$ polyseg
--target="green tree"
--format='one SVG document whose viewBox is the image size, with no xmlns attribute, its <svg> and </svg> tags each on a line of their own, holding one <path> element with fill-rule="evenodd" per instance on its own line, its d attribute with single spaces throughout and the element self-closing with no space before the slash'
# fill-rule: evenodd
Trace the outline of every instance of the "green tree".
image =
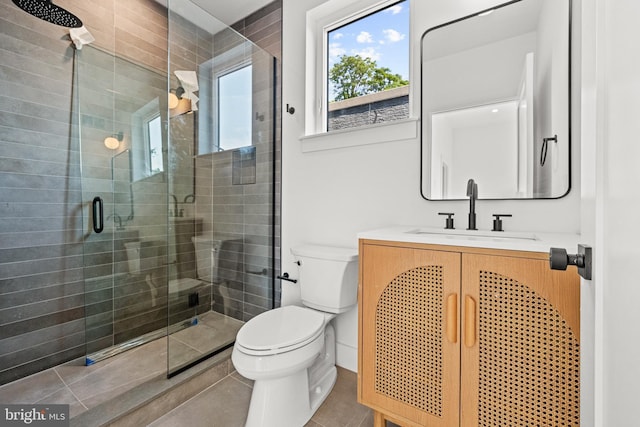
<svg viewBox="0 0 640 427">
<path fill-rule="evenodd" d="M 409 85 L 408 81 L 403 79 L 401 75 L 392 73 L 390 69 L 386 67 L 378 67 L 377 62 L 369 58 L 364 58 L 358 55 L 343 55 L 338 62 L 329 70 L 329 80 L 334 84 L 335 96 L 335 101 L 343 100 L 377 92 L 384 90 Z"/>
</svg>

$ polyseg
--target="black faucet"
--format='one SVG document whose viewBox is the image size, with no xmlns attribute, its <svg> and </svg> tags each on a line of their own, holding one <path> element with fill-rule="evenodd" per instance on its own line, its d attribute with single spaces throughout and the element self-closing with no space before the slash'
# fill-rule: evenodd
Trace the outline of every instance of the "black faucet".
<svg viewBox="0 0 640 427">
<path fill-rule="evenodd" d="M 476 201 L 478 194 L 478 188 L 476 184 L 473 179 L 469 179 L 467 185 L 467 190 L 466 194 L 470 199 L 470 209 L 468 217 L 468 230 L 477 230 L 476 225 L 475 200 Z"/>
</svg>

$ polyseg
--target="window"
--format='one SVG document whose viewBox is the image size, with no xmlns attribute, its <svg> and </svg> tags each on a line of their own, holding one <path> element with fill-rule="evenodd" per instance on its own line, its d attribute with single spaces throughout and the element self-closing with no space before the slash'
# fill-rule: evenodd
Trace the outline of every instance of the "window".
<svg viewBox="0 0 640 427">
<path fill-rule="evenodd" d="M 370 9 L 325 27 L 325 41 L 326 65 L 324 73 L 325 86 L 323 128 L 329 131 L 351 128 L 409 118 L 409 0 L 405 0 L 398 2 L 387 2 L 375 9 Z"/>
<path fill-rule="evenodd" d="M 164 171 L 163 144 L 163 126 L 160 111 L 160 106 L 159 99 L 157 97 L 132 114 L 132 141 L 131 145 L 132 177 L 133 181 L 137 181 L 154 175 Z"/>
<path fill-rule="evenodd" d="M 218 109 L 218 146 L 220 150 L 227 150 L 252 145 L 252 66 L 248 65 L 221 75 L 217 79 Z"/>
<path fill-rule="evenodd" d="M 246 41 L 222 52 L 217 53 L 214 57 L 198 65 L 198 74 L 200 78 L 200 97 L 198 121 L 197 155 L 203 155 L 252 145 L 255 122 L 252 118 L 254 111 L 254 79 L 260 79 L 260 75 L 254 76 L 254 71 L 258 65 L 253 64 L 255 53 L 251 42 Z"/>
<path fill-rule="evenodd" d="M 162 139 L 162 129 L 160 114 L 151 119 L 147 122 L 146 133 L 145 137 L 150 160 L 149 164 L 150 166 L 150 175 L 152 175 L 163 171 L 163 162 Z"/>
</svg>

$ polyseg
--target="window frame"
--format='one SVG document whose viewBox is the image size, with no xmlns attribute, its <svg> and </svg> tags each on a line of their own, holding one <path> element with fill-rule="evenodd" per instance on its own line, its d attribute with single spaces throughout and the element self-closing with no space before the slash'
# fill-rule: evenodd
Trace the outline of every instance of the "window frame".
<svg viewBox="0 0 640 427">
<path fill-rule="evenodd" d="M 145 179 L 152 176 L 165 172 L 165 161 L 166 133 L 162 127 L 162 115 L 160 111 L 160 99 L 156 97 L 132 114 L 132 146 L 130 147 L 132 158 L 132 180 L 133 182 Z M 160 154 L 162 159 L 162 170 L 156 173 L 151 172 L 151 163 L 149 123 L 160 116 L 161 132 L 161 143 L 162 149 Z"/>
<path fill-rule="evenodd" d="M 219 122 L 219 105 L 218 100 L 219 78 L 248 66 L 252 66 L 252 85 L 253 83 L 253 57 L 251 53 L 250 42 L 245 42 L 230 49 L 201 64 L 198 69 L 201 76 L 207 76 L 206 80 L 202 78 L 200 91 L 201 97 L 199 108 L 202 117 L 210 117 L 212 120 L 198 120 L 199 135 L 196 152 L 197 156 L 205 155 L 225 151 L 220 146 L 218 126 Z M 252 94 L 251 116 L 254 114 L 253 93 Z"/>
<path fill-rule="evenodd" d="M 162 120 L 159 110 L 157 114 L 149 115 L 144 118 L 144 125 L 143 130 L 145 145 L 145 156 L 148 156 L 147 161 L 149 167 L 147 171 L 149 177 L 150 176 L 164 172 L 164 158 L 162 138 Z M 159 150 L 160 170 L 154 171 L 153 167 L 154 162 L 153 159 L 154 155 L 152 145 L 151 131 L 150 127 L 151 123 L 157 121 L 158 125 L 160 140 Z"/>
<path fill-rule="evenodd" d="M 226 68 L 222 68 L 214 73 L 214 99 L 216 100 L 214 108 L 214 121 L 215 125 L 214 140 L 214 147 L 216 147 L 218 151 L 226 151 L 251 146 L 253 146 L 251 137 L 247 145 L 236 147 L 222 147 L 220 134 L 221 124 L 220 116 L 222 109 L 220 103 L 221 99 L 220 94 L 220 85 L 221 79 L 232 74 L 250 67 L 250 76 L 252 84 L 253 82 L 253 62 L 250 60 L 245 59 L 245 60 Z M 253 93 L 251 93 L 251 98 L 249 116 L 249 122 L 251 125 L 251 134 L 253 131 L 252 129 L 253 123 L 252 119 L 253 115 Z"/>
<path fill-rule="evenodd" d="M 335 29 L 377 12 L 399 2 L 399 0 L 355 0 L 346 6 L 343 0 L 331 0 L 307 12 L 306 18 L 307 37 L 306 41 L 305 88 L 305 135 L 301 138 L 303 142 L 303 151 L 312 151 L 348 146 L 417 138 L 417 115 L 414 108 L 414 96 L 415 92 L 413 78 L 415 74 L 413 69 L 415 42 L 412 33 L 414 26 L 414 18 L 411 12 L 409 22 L 409 79 L 410 83 L 409 98 L 409 118 L 378 124 L 374 124 L 339 130 L 327 131 L 329 98 L 328 87 L 328 33 Z M 354 132 L 359 132 L 369 136 L 377 134 L 377 136 L 365 142 L 356 143 L 348 140 Z M 323 147 L 320 140 L 335 135 L 335 142 L 329 143 Z M 407 0 L 410 9 L 412 9 L 414 0 Z M 314 141 L 305 145 L 305 140 Z M 381 132 L 370 132 L 376 128 Z"/>
</svg>

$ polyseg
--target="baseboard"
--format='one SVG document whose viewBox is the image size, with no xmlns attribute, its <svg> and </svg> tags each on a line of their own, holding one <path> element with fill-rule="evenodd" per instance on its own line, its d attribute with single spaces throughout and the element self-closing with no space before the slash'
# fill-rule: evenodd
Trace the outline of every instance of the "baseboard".
<svg viewBox="0 0 640 427">
<path fill-rule="evenodd" d="M 338 342 L 336 344 L 336 365 L 353 372 L 357 372 L 357 348 Z"/>
</svg>

